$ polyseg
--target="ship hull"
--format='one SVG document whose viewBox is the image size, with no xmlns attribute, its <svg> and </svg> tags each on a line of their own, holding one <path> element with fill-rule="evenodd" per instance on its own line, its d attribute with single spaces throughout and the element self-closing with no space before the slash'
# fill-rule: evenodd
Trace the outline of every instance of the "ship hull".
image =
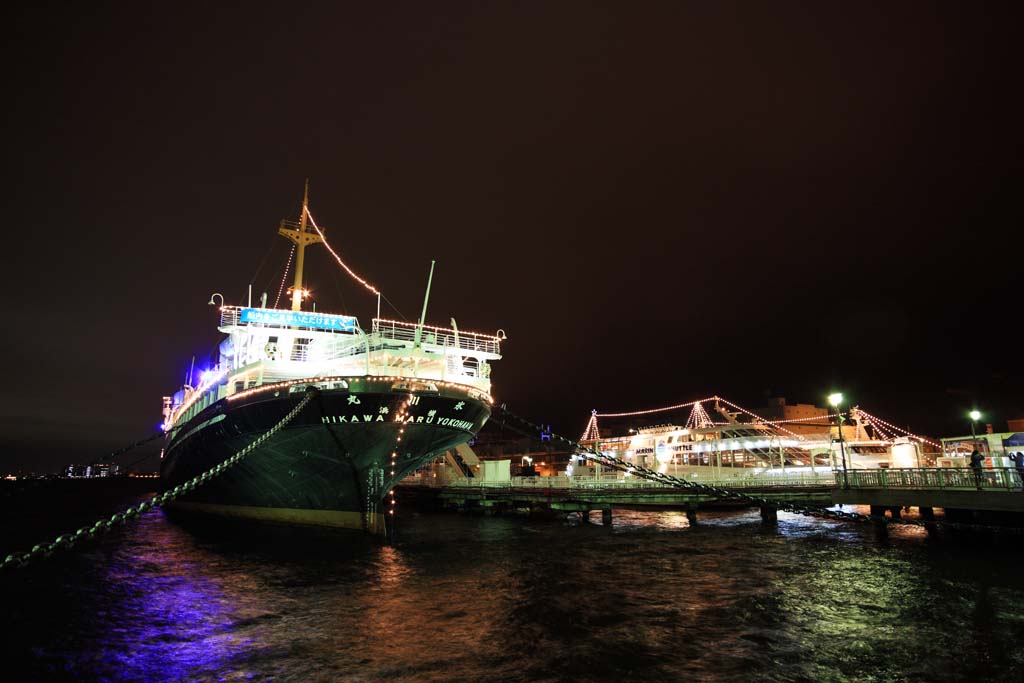
<svg viewBox="0 0 1024 683">
<path fill-rule="evenodd" d="M 477 392 L 458 385 L 402 381 L 391 378 L 365 378 L 322 385 L 316 395 L 290 423 L 225 472 L 172 502 L 172 509 L 287 524 L 342 528 L 383 533 L 389 511 L 385 498 L 396 482 L 431 458 L 472 438 L 491 415 L 487 400 Z M 168 435 L 161 465 L 162 488 L 170 490 L 226 460 L 278 423 L 304 397 L 305 385 L 255 391 L 216 402 Z"/>
</svg>

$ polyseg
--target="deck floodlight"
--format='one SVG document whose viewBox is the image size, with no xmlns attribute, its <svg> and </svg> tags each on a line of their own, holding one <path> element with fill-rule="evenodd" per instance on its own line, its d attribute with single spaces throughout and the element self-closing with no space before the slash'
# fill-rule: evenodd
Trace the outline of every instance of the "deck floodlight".
<svg viewBox="0 0 1024 683">
<path fill-rule="evenodd" d="M 843 393 L 833 393 L 828 396 L 828 400 L 829 404 L 835 407 L 839 406 L 843 400 Z"/>
<path fill-rule="evenodd" d="M 981 413 L 977 410 L 973 410 L 969 412 L 969 417 L 974 421 L 978 421 L 981 417 Z"/>
</svg>

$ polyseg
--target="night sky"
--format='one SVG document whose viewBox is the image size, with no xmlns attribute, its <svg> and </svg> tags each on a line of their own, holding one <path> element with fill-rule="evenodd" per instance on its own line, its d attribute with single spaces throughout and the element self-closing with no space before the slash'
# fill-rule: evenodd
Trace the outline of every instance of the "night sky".
<svg viewBox="0 0 1024 683">
<path fill-rule="evenodd" d="M 935 437 L 970 431 L 964 413 L 976 404 L 999 431 L 1024 412 L 1020 20 L 1011 5 L 912 3 L 411 3 L 328 3 L 318 9 L 214 3 L 71 3 L 18 10 L 6 22 L 7 189 L 0 471 L 86 462 L 157 428 L 162 397 L 179 388 L 194 354 L 201 366 L 218 340 L 212 291 L 242 304 L 247 286 L 275 297 L 290 245 L 274 233 L 280 218 L 297 218 L 305 178 L 310 179 L 312 212 L 335 248 L 409 319 L 417 318 L 431 258 L 438 260 L 427 322 L 509 335 L 492 377 L 497 401 L 569 435 L 579 435 L 591 408 L 608 411 L 648 408 L 718 394 L 755 408 L 772 395 L 818 404 L 834 388 L 875 414 Z M 313 247 L 306 271 L 319 310 L 356 314 L 367 328 L 377 302 Z"/>
</svg>

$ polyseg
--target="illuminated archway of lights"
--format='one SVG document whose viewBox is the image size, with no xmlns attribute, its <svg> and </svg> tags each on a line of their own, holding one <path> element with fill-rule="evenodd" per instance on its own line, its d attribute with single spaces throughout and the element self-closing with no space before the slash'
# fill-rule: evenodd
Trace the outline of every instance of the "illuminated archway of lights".
<svg viewBox="0 0 1024 683">
<path fill-rule="evenodd" d="M 789 430 L 782 426 L 783 424 L 821 420 L 831 420 L 831 415 L 825 415 L 785 420 L 768 420 L 745 408 L 722 397 L 716 395 L 704 399 L 652 409 L 612 413 L 592 413 L 585 435 L 589 435 L 592 424 L 596 430 L 597 418 L 629 417 L 646 415 L 691 407 L 692 411 L 685 427 L 689 428 L 705 420 L 708 425 L 713 424 L 701 404 L 712 401 L 716 401 L 741 412 L 761 423 L 771 425 L 791 435 L 801 439 L 806 438 Z M 892 434 L 900 434 L 940 449 L 942 444 L 897 426 L 869 413 L 858 407 L 858 411 L 867 421 L 870 426 L 886 439 Z"/>
<path fill-rule="evenodd" d="M 275 310 L 277 308 L 281 297 L 284 290 L 286 281 L 291 267 L 296 249 L 296 245 L 293 243 L 286 266 L 275 301 L 274 306 Z"/>
<path fill-rule="evenodd" d="M 312 225 L 322 240 L 324 245 L 336 260 L 341 267 L 353 278 L 369 291 L 375 295 L 380 294 L 379 290 L 355 273 L 340 257 L 328 243 L 324 234 L 315 221 L 307 207 L 306 214 Z"/>
</svg>

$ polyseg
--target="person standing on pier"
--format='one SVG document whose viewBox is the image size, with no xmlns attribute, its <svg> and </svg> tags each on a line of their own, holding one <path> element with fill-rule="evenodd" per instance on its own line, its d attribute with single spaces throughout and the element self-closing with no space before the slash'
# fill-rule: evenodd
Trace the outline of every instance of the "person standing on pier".
<svg viewBox="0 0 1024 683">
<path fill-rule="evenodd" d="M 979 451 L 975 448 L 971 454 L 969 463 L 974 473 L 975 482 L 978 490 L 982 490 L 982 466 L 984 458 Z"/>
<path fill-rule="evenodd" d="M 1024 452 L 1019 452 L 1015 454 L 1010 454 L 1010 458 L 1014 463 L 1019 482 L 1021 484 L 1022 492 L 1024 494 Z"/>
</svg>

